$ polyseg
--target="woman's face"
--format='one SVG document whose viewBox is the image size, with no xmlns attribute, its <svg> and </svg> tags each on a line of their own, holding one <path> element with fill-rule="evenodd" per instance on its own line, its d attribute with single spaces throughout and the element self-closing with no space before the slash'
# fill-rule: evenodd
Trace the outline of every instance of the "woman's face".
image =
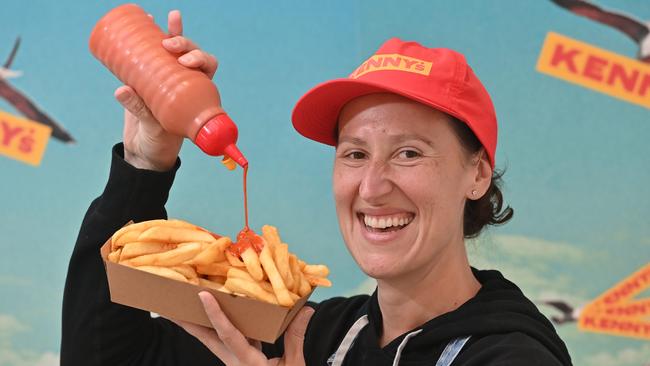
<svg viewBox="0 0 650 366">
<path fill-rule="evenodd" d="M 419 271 L 427 271 L 439 262 L 463 252 L 463 209 L 466 198 L 472 197 L 472 190 L 478 190 L 474 198 L 480 197 L 487 188 L 480 178 L 480 165 L 490 164 L 483 159 L 470 156 L 462 147 L 452 128 L 453 121 L 444 113 L 393 94 L 372 94 L 352 100 L 342 110 L 339 121 L 339 137 L 333 173 L 333 186 L 339 223 L 346 245 L 362 270 L 370 276 L 379 279 L 394 279 Z"/>
</svg>

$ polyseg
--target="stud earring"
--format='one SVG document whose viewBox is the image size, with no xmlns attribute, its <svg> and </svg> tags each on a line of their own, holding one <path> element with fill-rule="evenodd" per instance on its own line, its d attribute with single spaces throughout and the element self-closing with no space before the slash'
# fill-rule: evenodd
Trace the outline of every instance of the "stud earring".
<svg viewBox="0 0 650 366">
<path fill-rule="evenodd" d="M 471 192 L 471 195 L 474 196 L 477 194 L 477 190 L 473 189 Z"/>
</svg>

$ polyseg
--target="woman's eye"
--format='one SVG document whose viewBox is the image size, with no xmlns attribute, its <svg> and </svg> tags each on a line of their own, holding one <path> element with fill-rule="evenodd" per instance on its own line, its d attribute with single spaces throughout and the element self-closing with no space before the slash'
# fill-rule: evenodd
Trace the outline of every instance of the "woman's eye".
<svg viewBox="0 0 650 366">
<path fill-rule="evenodd" d="M 345 156 L 347 157 L 354 160 L 364 159 L 366 155 L 362 152 L 358 151 L 354 151 L 349 153 Z"/>
<path fill-rule="evenodd" d="M 402 158 L 409 159 L 413 159 L 421 156 L 422 155 L 418 152 L 414 150 L 404 150 L 399 153 L 399 157 Z"/>
</svg>

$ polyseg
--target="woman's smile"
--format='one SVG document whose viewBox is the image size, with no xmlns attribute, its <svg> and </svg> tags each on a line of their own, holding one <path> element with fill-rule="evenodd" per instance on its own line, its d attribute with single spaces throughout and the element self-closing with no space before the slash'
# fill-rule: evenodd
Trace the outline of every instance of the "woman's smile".
<svg viewBox="0 0 650 366">
<path fill-rule="evenodd" d="M 357 217 L 361 230 L 363 236 L 368 242 L 380 244 L 393 241 L 399 238 L 404 232 L 415 218 L 415 214 L 410 212 L 397 210 L 361 210 L 357 213 Z"/>
</svg>

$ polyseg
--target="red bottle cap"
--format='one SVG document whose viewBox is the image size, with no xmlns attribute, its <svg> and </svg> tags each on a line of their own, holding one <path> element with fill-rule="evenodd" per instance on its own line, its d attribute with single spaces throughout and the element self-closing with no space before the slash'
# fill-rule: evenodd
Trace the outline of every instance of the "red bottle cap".
<svg viewBox="0 0 650 366">
<path fill-rule="evenodd" d="M 199 131 L 194 141 L 197 146 L 207 154 L 213 156 L 228 155 L 242 167 L 246 167 L 249 163 L 236 146 L 238 131 L 236 126 L 232 120 L 224 113 L 216 116 L 209 120 Z"/>
</svg>

